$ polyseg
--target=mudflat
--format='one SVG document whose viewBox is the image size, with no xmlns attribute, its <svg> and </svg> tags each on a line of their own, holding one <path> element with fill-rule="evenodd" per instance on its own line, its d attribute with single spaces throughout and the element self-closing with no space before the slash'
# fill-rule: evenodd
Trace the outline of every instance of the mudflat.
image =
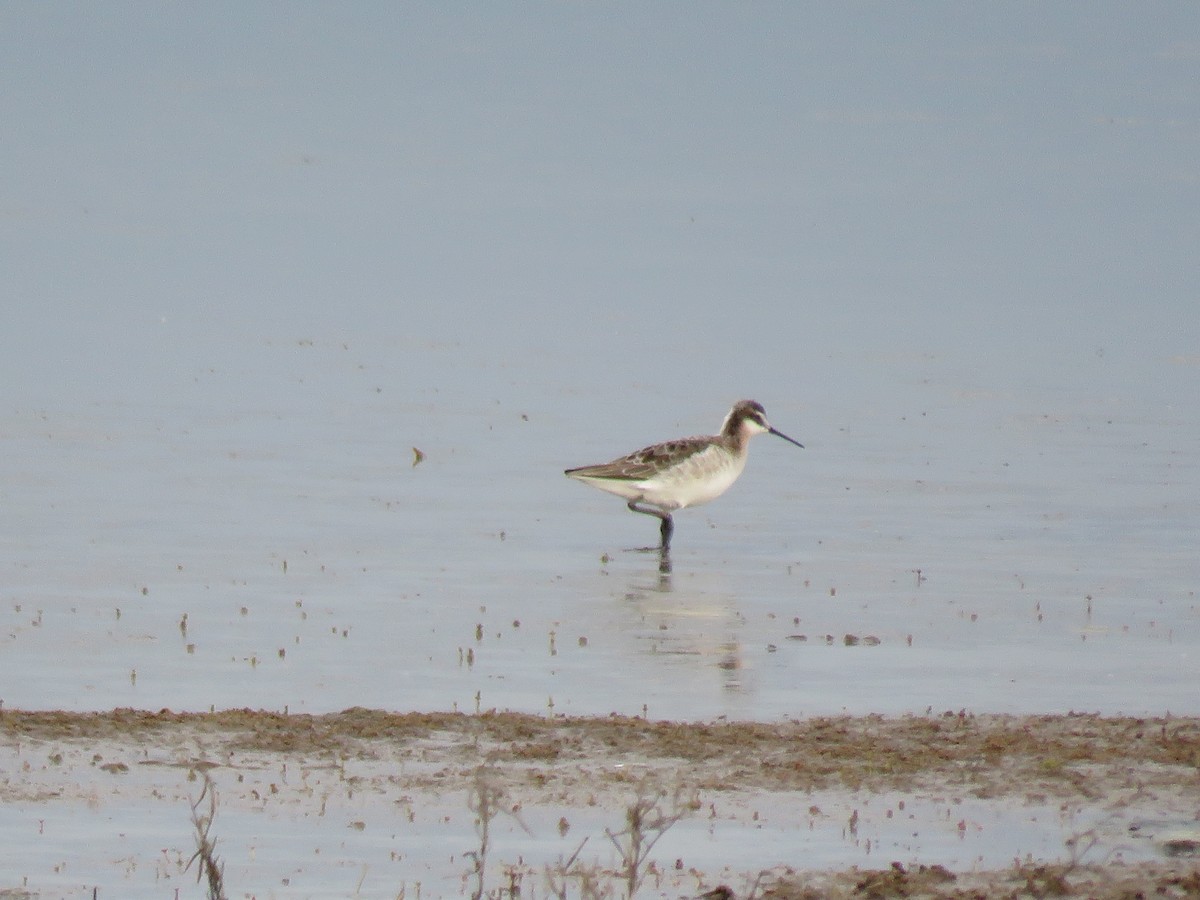
<svg viewBox="0 0 1200 900">
<path fill-rule="evenodd" d="M 520 822 L 523 810 L 554 809 L 564 837 L 573 817 L 606 816 L 610 823 L 592 849 L 621 834 L 634 797 L 646 798 L 664 826 L 686 818 L 739 819 L 752 829 L 761 809 L 844 793 L 868 804 L 874 795 L 904 811 L 904 798 L 949 797 L 1011 805 L 1034 804 L 1086 807 L 1118 814 L 1126 806 L 1159 811 L 1163 821 L 1186 822 L 1200 814 L 1200 717 L 1114 717 L 1085 714 L 1021 716 L 948 713 L 898 717 L 827 717 L 775 722 L 669 722 L 617 716 L 578 718 L 507 713 L 397 713 L 356 708 L 322 716 L 236 709 L 193 714 L 122 709 L 99 713 L 5 710 L 0 713 L 0 753 L 7 773 L 0 784 L 0 801 L 28 807 L 78 803 L 166 806 L 187 821 L 181 800 L 199 794 L 198 774 L 212 778 L 221 798 L 213 828 L 219 837 L 224 816 L 275 807 L 298 819 L 324 815 L 331 796 L 348 792 L 369 805 L 348 827 L 365 831 L 373 811 L 404 809 L 410 821 L 457 804 L 464 847 L 479 827 L 479 809 L 460 802 L 485 782 L 495 815 Z M 869 864 L 810 868 L 802 858 L 781 858 L 749 871 L 727 864 L 709 849 L 703 859 L 647 860 L 637 890 L 642 896 L 694 896 L 725 885 L 737 895 L 793 897 L 1199 896 L 1200 846 L 1184 826 L 1158 841 L 1157 851 L 1132 860 L 1087 854 L 1091 832 L 1065 833 L 1061 852 L 1014 860 L 1010 866 L 964 870 L 878 853 Z M 496 841 L 489 861 L 504 878 L 485 872 L 485 891 L 505 892 L 524 881 L 526 897 L 550 892 L 553 872 L 506 853 Z M 628 883 L 612 860 L 589 871 L 619 897 Z M 424 877 L 424 896 L 472 891 L 465 879 L 451 886 Z M 839 814 L 815 801 L 801 815 L 814 822 Z M 36 875 L 0 888 L 35 896 Z M 193 848 L 180 841 L 174 853 L 180 878 Z M 106 873 L 76 872 L 105 895 Z M 840 827 L 853 836 L 858 808 Z M 570 858 L 557 874 L 570 879 Z"/>
</svg>

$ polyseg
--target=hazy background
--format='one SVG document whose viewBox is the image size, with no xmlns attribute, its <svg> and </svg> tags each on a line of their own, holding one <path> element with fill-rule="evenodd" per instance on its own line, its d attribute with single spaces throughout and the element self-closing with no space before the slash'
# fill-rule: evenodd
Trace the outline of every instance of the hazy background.
<svg viewBox="0 0 1200 900">
<path fill-rule="evenodd" d="M 1018 385 L 1026 369 L 1068 377 L 1089 362 L 1097 379 L 1197 352 L 1200 12 L 1191 4 L 1019 4 L 980 8 L 941 4 L 575 4 L 497 5 L 151 4 L 11 4 L 1 11 L 5 381 L 18 398 L 31 390 L 113 393 L 174 387 L 185 362 L 158 347 L 220 348 L 268 336 L 416 334 L 507 355 L 516 370 L 561 382 L 609 380 L 617 402 L 630 383 L 661 383 L 675 396 L 699 377 L 735 393 L 790 375 L 798 400 L 839 392 L 844 352 L 936 352 Z M 556 357 L 551 368 L 527 357 L 539 348 Z"/>
</svg>

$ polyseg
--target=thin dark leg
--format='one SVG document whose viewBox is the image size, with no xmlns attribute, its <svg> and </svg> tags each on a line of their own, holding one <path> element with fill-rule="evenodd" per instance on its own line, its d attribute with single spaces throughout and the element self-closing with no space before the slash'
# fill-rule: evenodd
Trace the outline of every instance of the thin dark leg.
<svg viewBox="0 0 1200 900">
<path fill-rule="evenodd" d="M 626 504 L 630 510 L 638 513 L 655 516 L 661 520 L 660 529 L 661 544 L 660 549 L 668 551 L 673 530 L 673 521 L 670 514 L 654 507 L 640 506 L 638 500 L 631 500 Z"/>
</svg>

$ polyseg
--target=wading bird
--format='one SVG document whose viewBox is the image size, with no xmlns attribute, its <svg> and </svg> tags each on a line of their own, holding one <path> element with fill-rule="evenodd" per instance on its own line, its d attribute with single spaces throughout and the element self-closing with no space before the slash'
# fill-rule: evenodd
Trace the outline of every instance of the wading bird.
<svg viewBox="0 0 1200 900">
<path fill-rule="evenodd" d="M 564 470 L 567 476 L 626 499 L 629 510 L 660 518 L 661 550 L 668 551 L 673 530 L 672 512 L 708 502 L 723 494 L 738 478 L 745 466 L 750 437 L 762 433 L 773 434 L 802 448 L 802 444 L 770 426 L 763 406 L 754 400 L 744 400 L 735 404 L 724 420 L 719 434 L 678 439 L 652 445 L 607 463 Z"/>
</svg>

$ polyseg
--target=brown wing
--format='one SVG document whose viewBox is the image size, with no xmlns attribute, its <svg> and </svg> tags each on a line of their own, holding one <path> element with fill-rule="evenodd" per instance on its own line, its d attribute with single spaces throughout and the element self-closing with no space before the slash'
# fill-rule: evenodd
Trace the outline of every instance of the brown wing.
<svg viewBox="0 0 1200 900">
<path fill-rule="evenodd" d="M 703 450 L 710 444 L 712 438 L 702 437 L 693 437 L 675 440 L 649 446 L 608 463 L 566 470 L 566 474 L 617 480 L 640 481 L 648 479 L 659 473 L 665 466 L 678 463 Z"/>
</svg>

